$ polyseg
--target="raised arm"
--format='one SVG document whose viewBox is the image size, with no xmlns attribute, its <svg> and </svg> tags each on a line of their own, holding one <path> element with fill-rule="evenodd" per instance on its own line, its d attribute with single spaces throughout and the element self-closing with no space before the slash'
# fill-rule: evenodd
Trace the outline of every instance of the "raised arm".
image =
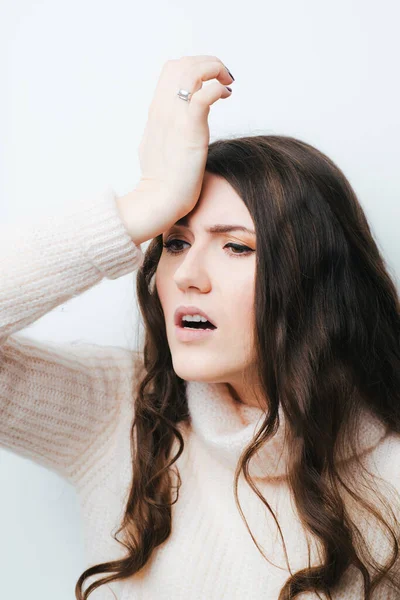
<svg viewBox="0 0 400 600">
<path fill-rule="evenodd" d="M 100 451 L 114 430 L 123 399 L 129 400 L 135 378 L 135 353 L 123 348 L 88 344 L 58 344 L 33 341 L 19 332 L 46 313 L 97 284 L 105 277 L 114 279 L 133 271 L 142 264 L 143 255 L 139 246 L 135 245 L 127 231 L 113 190 L 109 188 L 99 197 L 90 199 L 78 210 L 66 216 L 51 217 L 33 226 L 11 227 L 0 234 L 0 446 L 40 464 L 75 482 L 86 467 L 87 462 Z"/>
<path fill-rule="evenodd" d="M 208 118 L 210 107 L 222 98 L 228 98 L 233 90 L 226 85 L 234 79 L 217 56 L 206 55 L 167 61 L 162 70 L 148 114 L 148 118 L 139 150 L 141 177 L 134 191 L 119 199 L 110 188 L 101 199 L 91 202 L 68 217 L 52 218 L 34 227 L 15 228 L 0 235 L 0 444 L 50 468 L 76 482 L 93 456 L 116 428 L 122 398 L 129 397 L 136 376 L 130 353 L 120 348 L 61 345 L 32 343 L 16 333 L 60 304 L 92 287 L 104 277 L 114 279 L 132 271 L 142 264 L 141 243 L 161 234 L 195 207 L 201 193 L 210 137 Z M 209 81 L 209 85 L 202 87 L 203 81 Z"/>
</svg>

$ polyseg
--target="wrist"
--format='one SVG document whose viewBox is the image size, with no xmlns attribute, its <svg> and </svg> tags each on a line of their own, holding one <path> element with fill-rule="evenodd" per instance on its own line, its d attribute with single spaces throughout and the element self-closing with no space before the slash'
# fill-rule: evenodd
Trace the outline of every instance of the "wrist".
<svg viewBox="0 0 400 600">
<path fill-rule="evenodd" d="M 136 187 L 134 190 L 122 196 L 116 198 L 116 203 L 118 211 L 128 233 L 134 243 L 138 246 L 149 239 L 141 222 L 141 216 L 143 216 L 143 211 L 140 211 L 140 205 L 144 206 L 145 199 L 141 198 L 141 191 Z"/>
</svg>

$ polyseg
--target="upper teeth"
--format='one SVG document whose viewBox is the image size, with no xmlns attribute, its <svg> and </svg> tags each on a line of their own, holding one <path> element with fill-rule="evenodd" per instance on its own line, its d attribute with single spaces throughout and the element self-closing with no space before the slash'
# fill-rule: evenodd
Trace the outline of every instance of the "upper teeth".
<svg viewBox="0 0 400 600">
<path fill-rule="evenodd" d="M 207 322 L 207 319 L 200 315 L 186 315 L 182 317 L 183 322 L 184 321 L 194 321 L 198 322 L 202 321 L 203 322 Z"/>
</svg>

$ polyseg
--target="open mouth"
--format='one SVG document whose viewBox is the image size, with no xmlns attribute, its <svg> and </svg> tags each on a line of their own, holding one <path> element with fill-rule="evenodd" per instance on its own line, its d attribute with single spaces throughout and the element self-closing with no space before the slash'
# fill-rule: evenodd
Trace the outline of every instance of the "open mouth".
<svg viewBox="0 0 400 600">
<path fill-rule="evenodd" d="M 200 322 L 192 321 L 186 321 L 182 320 L 180 324 L 180 327 L 184 329 L 190 329 L 194 330 L 195 329 L 199 330 L 200 329 L 205 330 L 209 329 L 212 330 L 216 329 L 216 327 L 208 321 L 206 322 L 198 321 Z"/>
</svg>

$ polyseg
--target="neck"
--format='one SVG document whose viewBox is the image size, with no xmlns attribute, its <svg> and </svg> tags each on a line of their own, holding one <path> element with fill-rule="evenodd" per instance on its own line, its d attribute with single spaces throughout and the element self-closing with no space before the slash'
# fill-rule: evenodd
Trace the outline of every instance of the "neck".
<svg viewBox="0 0 400 600">
<path fill-rule="evenodd" d="M 229 392 L 234 402 L 237 404 L 250 406 L 266 410 L 267 406 L 267 402 L 257 375 L 253 370 L 249 371 L 234 379 L 230 379 L 229 382 L 219 385 L 226 385 Z"/>
<path fill-rule="evenodd" d="M 230 384 L 189 381 L 187 385 L 187 394 L 192 430 L 210 452 L 214 459 L 222 461 L 234 470 L 244 447 L 248 445 L 257 433 L 265 416 L 267 410 L 241 402 L 241 397 L 238 402 L 232 395 Z M 249 472 L 252 477 L 267 479 L 280 479 L 287 477 L 287 467 L 290 457 L 290 450 L 286 443 L 286 429 L 287 425 L 281 406 L 279 406 L 279 427 L 273 436 L 267 440 L 250 461 Z M 358 454 L 371 449 L 386 435 L 387 428 L 379 419 L 367 410 L 363 410 L 360 421 Z M 346 446 L 344 454 L 339 460 L 351 458 L 352 448 Z"/>
</svg>

